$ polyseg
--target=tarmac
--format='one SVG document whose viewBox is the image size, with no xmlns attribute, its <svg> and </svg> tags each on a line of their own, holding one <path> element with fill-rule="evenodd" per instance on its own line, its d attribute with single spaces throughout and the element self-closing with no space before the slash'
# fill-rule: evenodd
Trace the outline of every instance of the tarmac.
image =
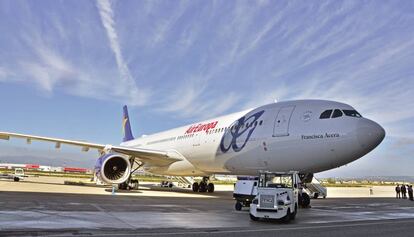
<svg viewBox="0 0 414 237">
<path fill-rule="evenodd" d="M 232 193 L 227 187 L 217 186 L 216 193 L 194 193 L 190 190 L 161 188 L 148 183 L 139 190 L 130 192 L 120 191 L 112 195 L 111 188 L 106 187 L 65 185 L 62 182 L 69 179 L 39 177 L 17 182 L 6 180 L 0 180 L 0 236 L 354 236 L 414 236 L 414 202 L 403 199 L 377 197 L 357 198 L 328 198 L 312 200 L 312 208 L 300 209 L 295 221 L 288 224 L 272 221 L 251 222 L 247 208 L 237 212 L 234 208 L 235 202 L 232 197 Z"/>
</svg>

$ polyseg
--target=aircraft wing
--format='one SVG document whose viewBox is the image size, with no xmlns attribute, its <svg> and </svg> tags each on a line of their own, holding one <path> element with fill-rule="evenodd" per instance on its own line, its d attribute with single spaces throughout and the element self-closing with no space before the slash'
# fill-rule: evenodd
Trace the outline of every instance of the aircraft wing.
<svg viewBox="0 0 414 237">
<path fill-rule="evenodd" d="M 55 143 L 55 148 L 59 149 L 62 143 L 63 144 L 81 147 L 83 152 L 89 151 L 89 149 L 96 149 L 101 152 L 102 151 L 112 151 L 127 155 L 134 157 L 143 162 L 154 165 L 167 165 L 177 161 L 183 160 L 182 155 L 174 151 L 165 151 L 149 149 L 118 146 L 109 145 L 93 143 L 88 142 L 45 137 L 13 133 L 4 132 L 0 132 L 0 139 L 6 140 L 10 140 L 10 138 L 20 138 L 25 139 L 29 145 L 33 140 L 49 142 Z"/>
</svg>

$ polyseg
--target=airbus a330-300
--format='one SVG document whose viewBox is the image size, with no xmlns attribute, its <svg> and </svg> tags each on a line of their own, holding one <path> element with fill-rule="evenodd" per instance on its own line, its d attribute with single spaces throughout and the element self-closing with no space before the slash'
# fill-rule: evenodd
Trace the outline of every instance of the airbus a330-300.
<svg viewBox="0 0 414 237">
<path fill-rule="evenodd" d="M 132 171 L 138 166 L 151 173 L 172 176 L 200 176 L 205 177 L 201 182 L 193 184 L 193 191 L 214 191 L 214 185 L 208 182 L 208 177 L 214 174 L 245 175 L 256 175 L 260 171 L 298 171 L 302 174 L 303 182 L 310 182 L 309 177 L 316 173 L 345 165 L 362 157 L 379 145 L 384 138 L 386 132 L 379 124 L 362 116 L 352 107 L 344 103 L 321 100 L 298 100 L 274 103 L 177 128 L 134 139 L 131 129 L 127 107 L 124 107 L 123 121 L 124 137 L 121 145 L 109 145 L 5 132 L 0 132 L 0 138 L 8 140 L 12 137 L 53 142 L 58 148 L 63 144 L 79 146 L 85 151 L 97 148 L 101 154 L 95 165 L 95 173 L 100 180 L 108 184 L 130 184 Z"/>
</svg>

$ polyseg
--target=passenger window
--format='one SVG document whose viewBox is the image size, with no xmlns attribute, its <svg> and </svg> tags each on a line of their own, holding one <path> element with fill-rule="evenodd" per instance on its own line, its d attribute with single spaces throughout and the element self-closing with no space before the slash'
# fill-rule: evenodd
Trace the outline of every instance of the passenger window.
<svg viewBox="0 0 414 237">
<path fill-rule="evenodd" d="M 327 110 L 325 111 L 320 115 L 320 119 L 326 119 L 330 118 L 332 111 L 333 110 Z"/>
<path fill-rule="evenodd" d="M 335 109 L 333 113 L 332 118 L 334 118 L 341 117 L 343 114 L 341 110 L 337 109 Z"/>
</svg>

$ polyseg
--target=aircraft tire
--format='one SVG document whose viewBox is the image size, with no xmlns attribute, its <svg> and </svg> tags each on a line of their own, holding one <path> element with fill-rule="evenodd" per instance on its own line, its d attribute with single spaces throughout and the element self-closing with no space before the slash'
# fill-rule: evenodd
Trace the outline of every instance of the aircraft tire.
<svg viewBox="0 0 414 237">
<path fill-rule="evenodd" d="M 198 192 L 199 188 L 199 184 L 196 182 L 195 181 L 192 185 L 192 188 L 193 192 Z"/>
<path fill-rule="evenodd" d="M 118 184 L 118 189 L 121 190 L 128 190 L 128 184 L 125 182 Z"/>
<path fill-rule="evenodd" d="M 209 183 L 207 186 L 207 190 L 209 193 L 213 193 L 215 188 L 213 183 Z"/>
<path fill-rule="evenodd" d="M 134 190 L 138 190 L 139 188 L 139 181 L 137 180 L 132 180 L 130 181 L 131 189 Z"/>
<path fill-rule="evenodd" d="M 202 192 L 207 192 L 207 184 L 204 182 L 200 182 L 199 186 L 199 190 L 197 191 Z"/>
</svg>

